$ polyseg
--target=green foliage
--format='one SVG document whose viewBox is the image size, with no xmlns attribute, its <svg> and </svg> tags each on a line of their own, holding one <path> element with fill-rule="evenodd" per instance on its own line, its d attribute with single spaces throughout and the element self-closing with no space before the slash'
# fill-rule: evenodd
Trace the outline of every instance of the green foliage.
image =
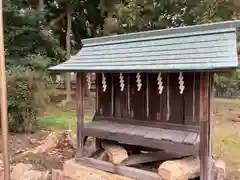
<svg viewBox="0 0 240 180">
<path fill-rule="evenodd" d="M 49 99 L 50 95 L 54 92 L 53 84 L 50 76 L 47 71 L 47 67 L 52 64 L 56 64 L 58 60 L 64 59 L 61 51 L 58 47 L 58 43 L 49 32 L 43 29 L 43 15 L 34 9 L 25 7 L 25 6 L 20 7 L 21 3 L 17 4 L 11 4 L 12 1 L 8 1 L 10 2 L 4 9 L 4 38 L 5 44 L 6 66 L 8 77 L 8 98 L 9 126 L 11 131 L 18 132 L 33 132 L 37 127 L 38 122 L 37 118 L 40 108 L 44 108 Z"/>
<path fill-rule="evenodd" d="M 227 20 L 235 19 L 239 17 L 240 11 L 240 2 L 237 0 L 203 0 L 199 1 L 191 0 L 125 0 L 122 4 L 117 7 L 114 16 L 118 21 L 120 26 L 119 33 L 133 32 L 137 31 L 168 28 L 189 25 L 199 24 Z"/>
<path fill-rule="evenodd" d="M 233 73 L 221 73 L 215 74 L 215 87 L 218 93 L 222 94 L 227 93 L 235 92 L 240 90 L 240 74 L 239 72 L 235 72 Z"/>
<path fill-rule="evenodd" d="M 34 63 L 34 65 L 34 66 L 17 66 L 13 66 L 8 68 L 8 102 L 9 122 L 9 126 L 11 131 L 18 132 L 33 132 L 37 127 L 38 122 L 37 120 L 37 116 L 39 112 L 40 108 L 44 108 L 47 103 L 52 92 L 53 82 L 52 84 L 51 80 L 44 70 L 48 64 L 47 59 L 39 55 L 33 56 L 29 56 L 25 58 L 26 62 Z M 35 62 L 45 62 L 40 64 Z M 32 69 L 35 66 L 36 68 Z"/>
<path fill-rule="evenodd" d="M 60 47 L 63 49 L 66 49 L 66 41 L 67 23 L 66 12 L 67 10 L 71 12 L 72 20 L 72 29 L 71 40 L 72 54 L 78 52 L 82 45 L 80 41 L 84 38 L 95 37 L 100 24 L 104 21 L 100 14 L 100 10 L 99 6 L 100 0 L 82 0 L 78 1 L 70 0 L 50 0 L 45 3 L 45 9 L 46 13 L 45 20 L 50 26 L 53 35 L 57 37 L 60 43 Z"/>
<path fill-rule="evenodd" d="M 38 124 L 37 117 L 41 109 L 45 107 L 46 103 L 50 100 L 49 98 L 54 92 L 54 86 L 51 80 L 50 76 L 48 76 L 45 70 L 48 64 L 47 58 L 39 55 L 33 55 L 25 58 L 26 66 L 13 66 L 8 68 L 8 102 L 9 122 L 9 126 L 11 131 L 16 132 L 32 132 L 36 130 Z"/>
</svg>

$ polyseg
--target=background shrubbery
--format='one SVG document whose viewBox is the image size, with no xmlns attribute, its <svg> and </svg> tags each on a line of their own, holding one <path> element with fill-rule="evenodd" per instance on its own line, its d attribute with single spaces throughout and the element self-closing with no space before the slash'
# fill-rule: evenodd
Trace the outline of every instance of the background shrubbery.
<svg viewBox="0 0 240 180">
<path fill-rule="evenodd" d="M 32 132 L 36 130 L 38 124 L 38 120 L 37 118 L 41 108 L 41 111 L 49 101 L 50 96 L 53 94 L 55 89 L 51 77 L 47 68 L 51 65 L 59 61 L 64 59 L 57 42 L 51 35 L 47 29 L 44 29 L 42 16 L 37 10 L 25 8 L 26 9 L 21 8 L 15 3 L 11 4 L 10 0 L 8 4 L 4 9 L 4 33 L 6 62 L 7 80 L 8 102 L 8 117 L 10 130 L 14 132 Z"/>
<path fill-rule="evenodd" d="M 32 71 L 30 68 L 18 66 L 12 67 L 8 69 L 8 99 L 9 127 L 11 131 L 18 132 L 33 132 L 36 130 L 38 123 L 37 117 L 41 109 L 45 107 L 46 103 L 49 102 L 49 97 L 53 94 L 55 89 L 50 77 L 46 72 L 47 65 L 48 63 L 47 58 L 38 55 L 36 56 L 27 57 L 26 61 L 35 62 L 40 62 L 43 64 L 33 64 L 38 66 L 38 70 Z"/>
</svg>

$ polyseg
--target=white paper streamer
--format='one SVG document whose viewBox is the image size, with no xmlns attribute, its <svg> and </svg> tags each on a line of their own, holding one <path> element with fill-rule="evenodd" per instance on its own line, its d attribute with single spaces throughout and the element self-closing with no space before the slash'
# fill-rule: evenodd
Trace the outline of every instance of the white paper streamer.
<svg viewBox="0 0 240 180">
<path fill-rule="evenodd" d="M 137 73 L 136 78 L 138 79 L 136 80 L 138 89 L 136 90 L 140 91 L 142 86 L 141 76 L 140 73 Z"/>
<path fill-rule="evenodd" d="M 106 80 L 106 78 L 103 72 L 102 75 L 102 84 L 103 92 L 105 92 L 107 87 Z"/>
<path fill-rule="evenodd" d="M 121 91 L 123 91 L 125 86 L 124 82 L 124 78 L 121 72 L 119 77 L 120 83 L 120 87 Z"/>
<path fill-rule="evenodd" d="M 182 74 L 182 72 L 179 73 L 179 79 L 178 77 L 179 81 L 179 86 L 180 94 L 183 94 L 185 88 L 184 83 L 184 78 Z"/>
<path fill-rule="evenodd" d="M 89 73 L 88 72 L 86 76 L 87 80 L 88 89 L 91 89 L 91 74 Z"/>
<path fill-rule="evenodd" d="M 157 79 L 158 81 L 158 86 L 159 94 L 163 94 L 162 93 L 164 86 L 163 85 L 161 71 L 158 75 Z"/>
</svg>

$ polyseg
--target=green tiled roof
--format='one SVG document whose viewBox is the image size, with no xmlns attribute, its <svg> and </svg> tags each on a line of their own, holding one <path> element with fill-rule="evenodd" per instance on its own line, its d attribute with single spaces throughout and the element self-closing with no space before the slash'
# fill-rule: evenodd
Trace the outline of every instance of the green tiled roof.
<svg viewBox="0 0 240 180">
<path fill-rule="evenodd" d="M 236 32 L 240 25 L 240 21 L 230 21 L 218 23 L 201 25 L 185 27 L 151 31 L 103 37 L 88 39 L 83 40 L 83 48 L 74 56 L 70 60 L 49 69 L 60 71 L 164 71 L 199 70 L 210 70 L 232 68 L 237 68 L 238 64 L 237 49 Z"/>
</svg>

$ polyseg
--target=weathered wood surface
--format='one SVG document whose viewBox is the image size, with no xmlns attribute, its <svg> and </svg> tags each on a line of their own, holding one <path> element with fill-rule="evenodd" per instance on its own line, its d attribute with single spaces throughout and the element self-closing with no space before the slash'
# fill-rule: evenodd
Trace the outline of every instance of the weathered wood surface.
<svg viewBox="0 0 240 180">
<path fill-rule="evenodd" d="M 95 168 L 101 170 L 128 177 L 133 178 L 139 180 L 162 180 L 162 178 L 156 173 L 151 172 L 143 170 L 130 167 L 121 165 L 115 165 L 111 163 L 90 158 L 77 158 L 76 161 L 81 164 L 87 166 Z"/>
<path fill-rule="evenodd" d="M 179 124 L 167 123 L 159 122 L 155 122 L 155 121 L 150 119 L 140 120 L 129 119 L 119 118 L 113 117 L 115 118 L 109 117 L 105 117 L 96 115 L 94 118 L 94 121 L 99 121 L 104 120 L 118 123 L 123 124 L 127 124 L 141 126 L 148 127 L 152 127 L 157 128 L 155 127 L 166 129 L 178 130 L 183 131 L 189 131 L 198 132 L 200 131 L 200 127 L 198 126 L 187 125 Z"/>
<path fill-rule="evenodd" d="M 76 109 L 77 117 L 77 151 L 76 156 L 78 157 L 82 157 L 84 152 L 84 138 L 83 134 L 84 124 L 84 101 L 84 86 L 83 73 L 78 72 L 77 75 L 77 90 L 76 94 L 77 100 L 77 111 Z"/>
<path fill-rule="evenodd" d="M 86 123 L 84 129 L 84 136 L 92 136 L 104 139 L 112 140 L 127 144 L 138 145 L 160 149 L 163 149 L 175 153 L 179 152 L 179 154 L 198 154 L 198 146 L 196 134 L 191 132 L 171 130 L 169 128 L 168 130 L 159 128 L 155 128 L 125 124 L 116 123 L 107 121 L 93 121 L 95 122 Z M 186 139 L 187 137 L 187 141 L 183 141 Z"/>
<path fill-rule="evenodd" d="M 212 80 L 211 82 L 212 77 L 212 73 L 208 72 L 204 72 L 200 74 L 200 107 L 199 111 L 200 117 L 200 143 L 199 156 L 201 165 L 200 178 L 202 180 L 210 180 L 211 176 L 211 163 L 212 157 L 210 153 L 211 139 L 212 137 L 210 124 L 211 124 L 210 114 L 211 112 L 210 107 L 210 103 L 212 92 Z"/>
<path fill-rule="evenodd" d="M 158 151 L 156 152 L 144 153 L 131 155 L 125 160 L 120 164 L 125 165 L 132 165 L 152 162 L 157 161 L 163 161 L 173 159 L 179 158 L 181 157 L 175 154 L 170 153 L 163 151 Z"/>
<path fill-rule="evenodd" d="M 97 73 L 96 75 L 99 80 L 97 84 L 97 93 L 99 97 L 97 113 L 106 117 L 112 117 L 112 101 L 114 104 L 114 112 L 113 117 L 118 118 L 123 118 L 139 120 L 139 121 L 147 119 L 152 122 L 157 122 L 173 124 L 181 124 L 186 125 L 199 126 L 199 105 L 200 93 L 199 89 L 200 85 L 200 72 L 183 72 L 185 89 L 182 95 L 179 91 L 179 81 L 178 79 L 179 73 L 162 73 L 163 91 L 161 95 L 159 93 L 157 81 L 158 73 L 140 73 L 142 86 L 140 91 L 137 90 L 136 73 L 123 73 L 125 86 L 122 92 L 120 89 L 119 73 L 106 73 L 105 75 L 107 83 L 107 88 L 106 92 L 102 92 L 101 73 Z M 168 84 L 169 88 L 166 88 Z"/>
<path fill-rule="evenodd" d="M 198 157 L 188 157 L 186 158 L 182 158 L 184 159 L 166 161 L 162 163 L 159 167 L 158 172 L 161 177 L 165 180 L 187 180 L 195 178 L 199 176 L 200 168 L 200 162 Z"/>
</svg>

